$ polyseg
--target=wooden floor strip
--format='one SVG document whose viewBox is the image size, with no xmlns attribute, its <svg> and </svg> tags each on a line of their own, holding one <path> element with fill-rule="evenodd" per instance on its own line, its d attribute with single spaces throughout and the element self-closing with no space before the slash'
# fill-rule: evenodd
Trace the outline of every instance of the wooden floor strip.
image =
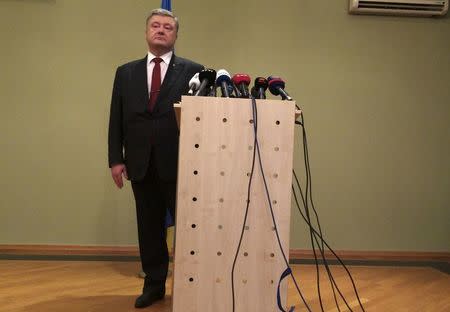
<svg viewBox="0 0 450 312">
<path fill-rule="evenodd" d="M 350 311 L 346 305 L 345 304 L 339 306 L 339 310 L 338 308 L 334 308 L 330 310 L 326 311 L 327 312 L 345 312 Z M 348 304 L 351 309 L 359 307 L 360 305 L 359 301 L 355 300 L 356 301 L 350 302 Z M 369 302 L 369 300 L 364 298 L 361 298 L 360 301 L 363 306 L 368 302 Z"/>
<path fill-rule="evenodd" d="M 140 269 L 140 262 L 90 261 L 34 261 L 0 260 L 0 311 L 5 312 L 86 312 L 118 312 L 139 311 L 133 308 L 135 297 L 140 293 L 143 280 L 137 276 Z M 430 267 L 366 266 L 349 266 L 360 296 L 366 312 L 450 312 L 450 276 Z M 316 269 L 314 265 L 292 265 L 293 273 L 305 298 L 313 311 L 321 311 L 317 293 L 316 276 Z M 334 265 L 331 269 L 335 279 L 351 308 L 355 312 L 362 312 L 345 270 Z M 325 270 L 321 269 L 319 274 L 324 311 L 328 312 L 337 311 Z M 167 282 L 167 293 L 164 300 L 144 310 L 148 312 L 171 312 L 171 278 Z M 298 312 L 306 310 L 291 280 L 288 280 L 288 306 L 295 305 Z M 341 312 L 348 310 L 340 298 L 339 305 Z M 268 311 L 277 311 L 277 307 L 268 307 Z"/>
</svg>

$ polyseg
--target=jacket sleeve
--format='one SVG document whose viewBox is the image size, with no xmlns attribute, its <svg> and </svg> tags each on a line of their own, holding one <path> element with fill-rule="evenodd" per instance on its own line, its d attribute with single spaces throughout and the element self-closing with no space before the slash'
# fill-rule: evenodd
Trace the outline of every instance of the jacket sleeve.
<svg viewBox="0 0 450 312">
<path fill-rule="evenodd" d="M 120 66 L 116 71 L 113 87 L 112 94 L 110 110 L 109 126 L 108 135 L 108 159 L 109 167 L 113 166 L 112 165 L 124 163 L 123 150 L 123 131 L 122 127 L 123 123 L 123 107 L 122 109 L 123 101 L 122 102 L 123 97 L 121 89 L 121 70 Z"/>
</svg>

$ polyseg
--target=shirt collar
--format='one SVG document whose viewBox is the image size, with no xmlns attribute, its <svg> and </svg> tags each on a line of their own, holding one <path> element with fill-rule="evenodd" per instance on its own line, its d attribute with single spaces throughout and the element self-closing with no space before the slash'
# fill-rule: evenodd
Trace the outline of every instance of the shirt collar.
<svg viewBox="0 0 450 312">
<path fill-rule="evenodd" d="M 169 64 L 173 54 L 173 51 L 169 51 L 161 56 L 160 57 L 163 61 L 165 64 Z M 154 55 L 150 52 L 148 52 L 147 60 L 147 64 L 148 66 L 151 62 L 156 56 Z"/>
</svg>

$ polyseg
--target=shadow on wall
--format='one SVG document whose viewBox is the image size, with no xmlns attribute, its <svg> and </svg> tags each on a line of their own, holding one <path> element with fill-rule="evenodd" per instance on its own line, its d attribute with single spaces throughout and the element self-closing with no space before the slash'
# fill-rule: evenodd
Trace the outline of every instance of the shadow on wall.
<svg viewBox="0 0 450 312">
<path fill-rule="evenodd" d="M 136 213 L 134 199 L 132 193 L 130 181 L 124 181 L 124 187 L 120 190 L 115 186 L 108 168 L 106 167 L 101 179 L 103 186 L 103 194 L 98 197 L 103 196 L 99 200 L 97 209 L 95 234 L 96 244 L 100 245 L 121 246 L 138 246 L 137 236 Z"/>
</svg>

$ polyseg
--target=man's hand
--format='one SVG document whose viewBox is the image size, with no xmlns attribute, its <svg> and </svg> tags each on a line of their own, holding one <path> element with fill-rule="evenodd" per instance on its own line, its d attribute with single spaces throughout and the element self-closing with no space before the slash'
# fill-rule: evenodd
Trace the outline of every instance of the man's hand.
<svg viewBox="0 0 450 312">
<path fill-rule="evenodd" d="M 123 186 L 123 183 L 122 174 L 127 180 L 128 178 L 125 165 L 123 164 L 116 164 L 111 167 L 111 171 L 112 177 L 115 183 L 120 190 Z"/>
</svg>

